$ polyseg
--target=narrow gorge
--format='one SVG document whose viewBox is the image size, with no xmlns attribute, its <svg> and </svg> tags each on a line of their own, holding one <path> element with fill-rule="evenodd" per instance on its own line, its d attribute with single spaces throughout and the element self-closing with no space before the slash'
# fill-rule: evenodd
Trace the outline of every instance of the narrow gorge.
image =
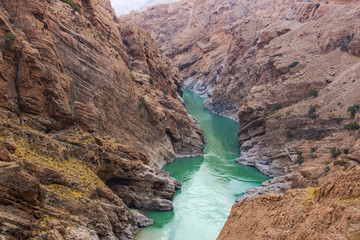
<svg viewBox="0 0 360 240">
<path fill-rule="evenodd" d="M 360 5 L 357 0 L 183 0 L 149 7 L 144 11 L 117 16 L 109 0 L 0 0 L 0 239 L 8 240 L 17 239 L 81 240 L 138 239 L 334 239 L 355 240 L 360 238 Z"/>
</svg>

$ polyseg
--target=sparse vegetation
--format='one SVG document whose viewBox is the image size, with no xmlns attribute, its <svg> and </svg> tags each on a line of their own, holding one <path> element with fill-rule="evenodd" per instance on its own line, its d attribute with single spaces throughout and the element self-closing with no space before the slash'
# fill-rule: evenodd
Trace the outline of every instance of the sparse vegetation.
<svg viewBox="0 0 360 240">
<path fill-rule="evenodd" d="M 351 116 L 351 118 L 353 118 L 354 120 L 356 112 L 360 109 L 360 105 L 356 105 L 358 104 L 351 106 L 349 106 L 347 112 L 349 112 Z"/>
<path fill-rule="evenodd" d="M 304 162 L 304 157 L 302 156 L 303 152 L 299 151 L 298 150 L 297 155 L 296 163 L 300 165 Z"/>
<path fill-rule="evenodd" d="M 309 95 L 313 97 L 317 97 L 318 95 L 318 90 L 312 89 L 309 90 Z"/>
<path fill-rule="evenodd" d="M 102 33 L 98 33 L 98 35 L 99 39 L 103 42 L 106 40 L 103 35 Z"/>
<path fill-rule="evenodd" d="M 341 155 L 341 150 L 336 148 L 337 147 L 333 147 L 333 149 L 332 147 L 330 151 L 332 158 L 335 158 Z"/>
<path fill-rule="evenodd" d="M 271 107 L 270 107 L 268 111 L 270 112 L 268 113 L 272 113 L 280 109 L 281 109 L 281 105 L 278 103 L 273 104 Z"/>
<path fill-rule="evenodd" d="M 166 96 L 168 95 L 168 91 L 167 90 L 163 90 L 163 95 Z"/>
<path fill-rule="evenodd" d="M 129 65 L 128 64 L 128 68 L 131 72 L 132 71 L 135 69 Z"/>
<path fill-rule="evenodd" d="M 292 62 L 289 66 L 289 68 L 293 68 L 299 64 L 299 62 L 297 61 Z"/>
<path fill-rule="evenodd" d="M 313 153 L 317 151 L 318 147 L 316 146 L 317 147 L 312 147 L 311 149 L 311 153 Z"/>
<path fill-rule="evenodd" d="M 333 119 L 335 120 L 337 124 L 339 124 L 344 120 L 341 118 L 337 118 Z"/>
<path fill-rule="evenodd" d="M 283 53 L 280 53 L 275 56 L 279 57 L 282 57 L 283 55 Z"/>
<path fill-rule="evenodd" d="M 274 60 L 271 58 L 269 58 L 268 63 L 268 65 L 273 65 L 274 64 Z"/>
<path fill-rule="evenodd" d="M 71 6 L 73 10 L 79 12 L 80 12 L 81 9 L 79 5 L 73 1 L 71 0 L 61 0 L 66 3 Z"/>
<path fill-rule="evenodd" d="M 131 213 L 131 211 L 129 207 L 125 207 L 125 209 L 130 215 Z"/>
<path fill-rule="evenodd" d="M 318 113 L 317 115 L 316 112 L 316 106 L 312 105 L 309 107 L 308 114 L 309 116 L 314 119 L 319 117 Z"/>
<path fill-rule="evenodd" d="M 325 173 L 329 172 L 331 168 L 328 166 L 326 166 L 324 170 Z"/>
<path fill-rule="evenodd" d="M 131 75 L 132 82 L 133 80 L 135 83 L 136 79 L 134 75 L 133 75 Z"/>
<path fill-rule="evenodd" d="M 141 98 L 139 99 L 140 103 L 142 106 L 146 106 L 147 104 L 144 98 L 143 97 L 139 97 Z"/>
<path fill-rule="evenodd" d="M 10 32 L 6 33 L 4 33 L 6 34 L 2 37 L 4 42 L 5 47 L 7 47 L 7 48 L 11 47 L 16 39 L 16 35 Z"/>
<path fill-rule="evenodd" d="M 154 78 L 151 76 L 150 75 L 149 82 L 152 86 L 154 83 Z"/>
<path fill-rule="evenodd" d="M 71 157 L 67 158 L 62 158 L 54 153 L 52 152 L 45 151 L 45 149 L 38 145 L 33 145 L 24 140 L 20 140 L 16 141 L 17 147 L 15 154 L 18 159 L 30 161 L 40 166 L 52 169 L 62 174 L 66 177 L 78 179 L 80 183 L 74 188 L 69 188 L 64 186 L 58 185 L 50 185 L 50 188 L 55 191 L 56 189 L 62 195 L 78 196 L 89 193 L 95 190 L 95 188 L 99 186 L 103 186 L 104 184 L 92 170 L 87 166 L 79 159 Z"/>
<path fill-rule="evenodd" d="M 286 133 L 286 137 L 289 139 L 293 137 L 293 135 L 291 131 L 289 130 L 287 130 Z"/>
<path fill-rule="evenodd" d="M 316 3 L 315 6 L 317 10 L 320 6 L 320 3 Z"/>
<path fill-rule="evenodd" d="M 349 130 L 351 131 L 358 130 L 360 127 L 358 123 L 354 122 L 348 124 L 347 123 L 344 127 L 345 130 Z"/>
</svg>

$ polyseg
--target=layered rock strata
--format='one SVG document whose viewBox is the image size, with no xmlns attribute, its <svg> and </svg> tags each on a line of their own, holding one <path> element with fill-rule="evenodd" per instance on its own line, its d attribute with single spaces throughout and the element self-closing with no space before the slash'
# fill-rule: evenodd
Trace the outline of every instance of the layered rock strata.
<svg viewBox="0 0 360 240">
<path fill-rule="evenodd" d="M 108 0 L 61 1 L 57 0 L 25 0 L 21 1 L 0 1 L 0 24 L 1 46 L 0 70 L 0 206 L 0 238 L 9 239 L 132 239 L 139 227 L 149 225 L 152 221 L 128 207 L 144 210 L 172 210 L 171 199 L 181 184 L 159 168 L 176 157 L 201 155 L 203 149 L 204 135 L 194 119 L 187 114 L 181 102 L 182 84 L 177 69 L 173 67 L 167 58 L 160 53 L 147 33 L 134 25 L 118 20 Z"/>
<path fill-rule="evenodd" d="M 203 105 L 216 113 L 230 117 L 240 123 L 239 137 L 242 153 L 239 163 L 255 167 L 265 174 L 275 177 L 260 188 L 249 189 L 245 195 L 239 197 L 227 223 L 219 239 L 278 239 L 282 238 L 301 239 L 307 236 L 311 239 L 356 239 L 359 229 L 353 224 L 359 219 L 334 218 L 330 225 L 327 219 L 333 214 L 348 214 L 359 209 L 358 195 L 335 193 L 321 199 L 308 201 L 310 206 L 306 209 L 297 207 L 310 188 L 323 188 L 325 182 L 334 180 L 333 170 L 339 177 L 339 186 L 345 186 L 346 181 L 350 181 L 348 188 L 358 192 L 357 171 L 348 169 L 350 165 L 357 169 L 358 162 L 357 157 L 359 133 L 360 78 L 359 52 L 360 34 L 358 30 L 360 6 L 357 1 L 247 1 L 223 1 L 186 0 L 154 7 L 140 13 L 134 12 L 122 19 L 135 22 L 157 39 L 158 45 L 178 66 L 186 87 L 209 97 Z M 313 210 L 321 205 L 339 208 L 339 212 L 330 211 L 321 219 L 317 219 Z M 311 228 L 309 222 L 295 220 L 313 214 L 317 229 Z M 255 197 L 273 192 L 279 194 L 260 198 Z M 286 220 L 292 223 L 283 228 L 279 225 Z M 354 179 L 346 179 L 350 171 Z M 346 204 L 339 203 L 344 197 Z M 279 218 L 274 217 L 277 213 L 282 214 Z M 352 154 L 339 156 L 343 152 Z M 286 211 L 292 208 L 297 212 Z M 329 210 L 325 206 L 322 211 Z M 254 213 L 254 218 L 249 217 Z"/>
<path fill-rule="evenodd" d="M 359 42 L 358 19 L 356 15 L 360 7 L 356 1 L 320 1 L 316 3 L 305 1 L 217 1 L 189 0 L 152 7 L 142 13 L 134 12 L 122 18 L 136 23 L 149 32 L 158 41 L 158 45 L 178 66 L 182 76 L 190 89 L 208 95 L 205 106 L 218 113 L 240 121 L 239 142 L 242 146 L 243 157 L 238 162 L 256 167 L 262 172 L 271 176 L 279 176 L 290 171 L 296 156 L 296 147 L 288 147 L 288 136 L 292 139 L 318 140 L 342 130 L 344 123 L 339 123 L 338 118 L 350 118 L 346 108 L 355 104 L 359 98 L 358 72 Z M 320 95 L 315 98 L 311 94 Z"/>
</svg>

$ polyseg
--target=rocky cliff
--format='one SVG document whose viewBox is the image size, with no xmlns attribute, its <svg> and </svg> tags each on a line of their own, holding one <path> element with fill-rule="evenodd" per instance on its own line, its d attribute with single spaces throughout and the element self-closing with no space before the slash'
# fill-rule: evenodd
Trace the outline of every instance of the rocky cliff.
<svg viewBox="0 0 360 240">
<path fill-rule="evenodd" d="M 208 96 L 204 106 L 215 112 L 237 120 L 240 124 L 239 137 L 242 153 L 239 163 L 252 166 L 275 178 L 259 188 L 249 189 L 245 195 L 238 197 L 237 201 L 251 201 L 236 204 L 219 239 L 247 239 L 251 238 L 268 239 L 292 238 L 303 239 L 307 236 L 317 239 L 342 238 L 356 239 L 359 229 L 353 225 L 358 219 L 347 220 L 339 218 L 333 219 L 334 228 L 330 228 L 325 220 L 329 215 L 320 220 L 315 217 L 310 221 L 295 221 L 309 215 L 319 205 L 339 207 L 342 213 L 359 210 L 358 194 L 343 196 L 339 193 L 330 194 L 323 198 L 308 202 L 309 208 L 296 208 L 310 187 L 322 189 L 326 181 L 333 181 L 336 177 L 332 174 L 335 170 L 342 182 L 338 186 L 344 186 L 348 174 L 355 175 L 348 187 L 358 192 L 357 171 L 349 170 L 345 165 L 358 165 L 360 160 L 349 153 L 357 156 L 359 135 L 360 73 L 359 56 L 360 37 L 358 12 L 360 8 L 358 1 L 262 1 L 245 1 L 186 0 L 179 2 L 153 7 L 142 13 L 134 12 L 122 19 L 135 22 L 147 31 L 158 41 L 158 46 L 179 68 L 185 87 Z M 292 188 L 297 188 L 285 194 L 251 200 L 264 193 L 282 194 Z M 286 219 L 293 223 L 277 232 Z M 309 226 L 312 220 L 320 224 L 315 230 Z M 342 199 L 347 199 L 347 204 L 331 205 Z M 308 235 L 300 235 L 301 229 L 308 229 Z M 275 213 L 281 213 L 284 218 L 274 218 Z M 259 225 L 260 218 L 270 225 Z M 254 212 L 254 221 L 248 220 Z M 285 209 L 298 209 L 291 213 Z M 328 214 L 336 214 L 330 209 Z M 258 213 L 254 210 L 259 205 Z"/>
<path fill-rule="evenodd" d="M 152 221 L 133 209 L 148 210 L 172 210 L 171 199 L 180 183 L 158 168 L 177 157 L 198 155 L 202 153 L 204 136 L 193 117 L 189 116 L 181 103 L 182 83 L 177 70 L 158 50 L 148 34 L 134 25 L 118 20 L 108 0 L 61 1 L 57 0 L 0 1 L 0 34 L 1 38 L 0 77 L 0 195 L 0 239 L 131 239 L 140 226 L 150 225 Z"/>
</svg>

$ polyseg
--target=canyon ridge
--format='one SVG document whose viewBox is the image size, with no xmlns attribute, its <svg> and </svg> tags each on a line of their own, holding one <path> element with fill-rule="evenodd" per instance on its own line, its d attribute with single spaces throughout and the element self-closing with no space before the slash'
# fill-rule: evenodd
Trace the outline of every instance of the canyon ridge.
<svg viewBox="0 0 360 240">
<path fill-rule="evenodd" d="M 272 179 L 238 197 L 218 239 L 360 239 L 360 233 L 360 31 L 360 4 L 354 0 L 301 1 L 289 0 L 186 0 L 150 7 L 145 11 L 117 17 L 108 0 L 1 0 L 0 5 L 0 34 L 1 38 L 0 81 L 0 239 L 133 239 L 139 228 L 151 225 L 152 220 L 143 215 L 143 210 L 165 211 L 174 208 L 171 199 L 182 184 L 160 168 L 177 158 L 199 156 L 203 153 L 205 137 L 195 118 L 185 112 L 182 97 L 183 87 L 205 96 L 204 106 L 215 113 L 240 122 L 238 140 L 243 155 L 236 160 L 241 164 L 255 167 Z"/>
</svg>

